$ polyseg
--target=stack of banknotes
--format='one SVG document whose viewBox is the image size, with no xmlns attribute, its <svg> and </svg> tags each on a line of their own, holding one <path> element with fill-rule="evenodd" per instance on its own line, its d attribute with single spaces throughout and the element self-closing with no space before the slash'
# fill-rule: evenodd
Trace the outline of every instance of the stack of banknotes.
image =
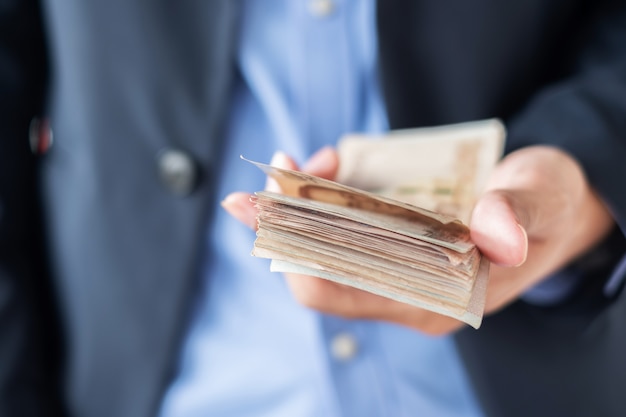
<svg viewBox="0 0 626 417">
<path fill-rule="evenodd" d="M 380 136 L 349 135 L 339 142 L 340 166 L 337 182 L 294 171 L 250 161 L 278 183 L 282 193 L 259 191 L 252 198 L 258 210 L 258 231 L 252 255 L 271 259 L 272 271 L 316 276 L 458 319 L 476 328 L 482 323 L 490 264 L 471 241 L 468 223 L 472 208 L 502 152 L 505 130 L 497 119 L 476 122 L 433 128 L 396 131 Z"/>
</svg>

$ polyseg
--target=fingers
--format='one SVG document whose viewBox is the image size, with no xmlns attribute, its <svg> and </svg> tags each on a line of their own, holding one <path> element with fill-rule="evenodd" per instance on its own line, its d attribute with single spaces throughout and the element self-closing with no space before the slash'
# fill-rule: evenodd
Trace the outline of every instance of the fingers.
<svg viewBox="0 0 626 417">
<path fill-rule="evenodd" d="M 285 274 L 290 290 L 298 302 L 305 306 L 327 314 L 335 315 L 350 319 L 367 319 L 388 321 L 405 326 L 432 336 L 437 336 L 452 333 L 465 325 L 458 320 L 435 313 L 351 287 L 315 277 L 295 274 Z"/>
<path fill-rule="evenodd" d="M 257 213 L 253 203 L 250 200 L 250 194 L 242 192 L 235 192 L 228 195 L 221 203 L 222 206 L 228 213 L 241 222 L 254 230 L 257 228 Z M 303 170 L 311 174 L 325 178 L 330 179 L 334 178 L 338 169 L 339 162 L 337 153 L 332 147 L 325 147 L 316 152 L 306 163 Z M 295 161 L 284 153 L 279 151 L 275 153 L 271 160 L 270 165 L 280 168 L 295 170 L 299 169 Z M 280 192 L 280 188 L 274 179 L 268 178 L 265 189 L 269 191 Z"/>
<path fill-rule="evenodd" d="M 320 177 L 327 179 L 334 179 L 338 170 L 339 160 L 337 152 L 332 147 L 328 146 L 321 149 L 311 156 L 311 158 L 302 166 L 302 171 Z M 295 170 L 300 170 L 294 160 L 281 151 L 277 151 L 274 155 L 269 165 L 280 168 Z M 265 190 L 275 192 L 281 192 L 280 188 L 274 179 L 268 177 Z"/>
<path fill-rule="evenodd" d="M 250 200 L 251 195 L 244 192 L 233 192 L 227 196 L 220 204 L 229 214 L 242 223 L 255 231 L 257 228 L 257 212 L 253 204 Z M 270 165 L 287 169 L 297 169 L 297 165 L 292 159 L 282 152 L 276 152 L 271 160 Z M 280 192 L 280 188 L 275 180 L 268 177 L 265 189 L 269 191 Z"/>
<path fill-rule="evenodd" d="M 302 169 L 303 171 L 316 176 L 331 180 L 334 179 L 337 173 L 339 165 L 339 158 L 336 150 L 328 146 L 323 148 L 322 148 L 313 155 L 311 157 L 304 165 Z"/>
<path fill-rule="evenodd" d="M 284 169 L 298 170 L 298 167 L 294 160 L 283 152 L 278 150 L 273 156 L 270 162 L 271 166 Z M 268 177 L 266 181 L 265 190 L 277 193 L 281 192 L 280 187 L 274 178 Z"/>
<path fill-rule="evenodd" d="M 233 192 L 226 197 L 221 203 L 221 206 L 231 215 L 245 225 L 246 225 L 255 231 L 257 228 L 257 212 L 253 204 L 250 200 L 251 195 L 244 192 Z"/>
</svg>

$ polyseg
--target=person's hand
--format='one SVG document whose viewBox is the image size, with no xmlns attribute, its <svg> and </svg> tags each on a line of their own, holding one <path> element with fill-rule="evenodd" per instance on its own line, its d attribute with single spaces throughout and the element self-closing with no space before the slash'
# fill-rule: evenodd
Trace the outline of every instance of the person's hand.
<svg viewBox="0 0 626 417">
<path fill-rule="evenodd" d="M 519 150 L 507 156 L 495 169 L 485 191 L 474 208 L 470 226 L 472 239 L 483 253 L 492 263 L 487 294 L 486 314 L 497 311 L 514 300 L 527 289 L 589 249 L 607 235 L 613 224 L 611 216 L 588 184 L 580 166 L 566 153 L 550 147 L 536 146 Z M 286 273 L 286 279 L 295 298 L 302 304 L 322 312 L 350 318 L 361 318 L 387 321 L 404 325 L 429 334 L 439 335 L 458 330 L 463 324 L 457 320 L 320 278 Z M 313 156 L 303 167 L 303 171 L 333 180 L 338 167 L 338 155 L 330 148 L 324 148 Z M 232 193 L 221 203 L 229 213 L 252 228 L 256 228 L 256 212 L 246 193 Z M 278 154 L 272 161 L 272 165 L 297 170 L 296 164 L 284 154 Z"/>
</svg>

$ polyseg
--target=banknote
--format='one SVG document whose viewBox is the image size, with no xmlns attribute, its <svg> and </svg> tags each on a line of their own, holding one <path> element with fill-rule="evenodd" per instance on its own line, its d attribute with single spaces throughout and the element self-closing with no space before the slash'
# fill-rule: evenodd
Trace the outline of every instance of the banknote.
<svg viewBox="0 0 626 417">
<path fill-rule="evenodd" d="M 475 285 L 471 293 L 469 301 L 465 308 L 457 309 L 435 302 L 404 293 L 392 292 L 383 287 L 373 284 L 363 283 L 349 276 L 333 274 L 315 267 L 307 267 L 306 265 L 273 259 L 269 269 L 274 272 L 291 273 L 315 276 L 335 282 L 353 287 L 417 307 L 460 320 L 476 329 L 480 327 L 483 317 L 488 279 L 489 263 L 484 257 L 481 262 Z"/>
<path fill-rule="evenodd" d="M 394 131 L 384 135 L 349 135 L 339 140 L 340 170 L 335 182 L 297 171 L 280 168 L 249 160 L 280 186 L 280 192 L 258 191 L 252 198 L 258 212 L 258 229 L 252 255 L 271 259 L 271 270 L 315 276 L 455 318 L 478 329 L 482 321 L 490 264 L 472 241 L 468 226 L 472 208 L 503 152 L 505 129 L 497 119 L 434 128 Z"/>
<path fill-rule="evenodd" d="M 277 182 L 283 194 L 274 197 L 287 200 L 291 197 L 291 204 L 304 204 L 312 208 L 324 203 L 339 216 L 358 216 L 365 223 L 369 222 L 367 217 L 375 213 L 375 219 L 389 228 L 397 229 L 397 221 L 403 221 L 403 226 L 407 226 L 423 239 L 460 251 L 465 252 L 473 246 L 469 240 L 469 229 L 457 219 L 405 203 L 301 172 L 279 168 L 257 162 L 246 160 L 258 167 Z"/>
<path fill-rule="evenodd" d="M 341 162 L 336 180 L 341 183 L 389 197 L 456 218 L 468 223 L 473 205 L 486 184 L 493 168 L 504 152 L 505 128 L 497 118 L 452 125 L 424 128 L 398 130 L 382 135 L 349 134 L 342 137 L 337 146 Z"/>
</svg>

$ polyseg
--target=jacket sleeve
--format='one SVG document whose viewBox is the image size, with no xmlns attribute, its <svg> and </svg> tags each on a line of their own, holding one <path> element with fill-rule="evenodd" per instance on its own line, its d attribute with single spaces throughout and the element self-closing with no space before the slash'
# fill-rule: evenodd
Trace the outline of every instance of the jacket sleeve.
<svg viewBox="0 0 626 417">
<path fill-rule="evenodd" d="M 590 30 L 584 34 L 584 47 L 577 63 L 577 69 L 571 77 L 539 91 L 522 112 L 509 123 L 509 143 L 513 149 L 534 144 L 549 144 L 567 151 L 581 164 L 591 184 L 610 210 L 618 226 L 616 233 L 585 256 L 568 267 L 598 280 L 599 274 L 598 259 L 610 259 L 610 268 L 606 269 L 607 261 L 601 267 L 605 285 L 597 295 L 609 299 L 618 293 L 623 284 L 626 273 L 626 244 L 624 238 L 626 234 L 626 4 L 622 1 L 607 1 L 593 16 L 595 24 L 590 25 Z"/>
<path fill-rule="evenodd" d="M 37 159 L 30 150 L 28 136 L 29 122 L 42 108 L 47 72 L 42 26 L 38 6 L 34 1 L 16 0 L 0 1 L 0 416 L 61 416 L 57 380 L 59 363 L 58 324 L 52 302 L 53 291 L 47 276 L 43 246 L 43 230 L 38 200 L 36 167 Z"/>
<path fill-rule="evenodd" d="M 539 91 L 520 114 L 512 120 L 509 126 L 509 143 L 516 148 L 536 144 L 549 144 L 559 147 L 573 155 L 582 165 L 590 181 L 609 207 L 622 231 L 626 232 L 626 40 L 626 4 L 622 1 L 610 1 L 594 15 L 596 22 L 585 35 L 585 45 L 578 61 L 578 68 L 571 77 Z"/>
<path fill-rule="evenodd" d="M 518 301 L 498 313 L 486 318 L 479 332 L 462 331 L 456 336 L 459 350 L 486 414 L 497 416 L 561 415 L 576 416 L 600 415 L 611 416 L 622 415 L 624 410 L 623 390 L 617 388 L 626 385 L 626 364 L 622 358 L 626 343 L 626 294 L 622 291 L 626 248 L 624 236 L 626 232 L 626 2 L 609 0 L 594 17 L 596 22 L 585 36 L 586 45 L 572 76 L 538 91 L 521 112 L 512 119 L 508 126 L 509 151 L 525 146 L 543 144 L 556 146 L 566 151 L 578 160 L 584 169 L 589 181 L 612 212 L 618 226 L 606 240 L 567 267 L 570 273 L 583 271 L 585 278 L 571 296 L 555 306 L 540 306 Z"/>
</svg>

